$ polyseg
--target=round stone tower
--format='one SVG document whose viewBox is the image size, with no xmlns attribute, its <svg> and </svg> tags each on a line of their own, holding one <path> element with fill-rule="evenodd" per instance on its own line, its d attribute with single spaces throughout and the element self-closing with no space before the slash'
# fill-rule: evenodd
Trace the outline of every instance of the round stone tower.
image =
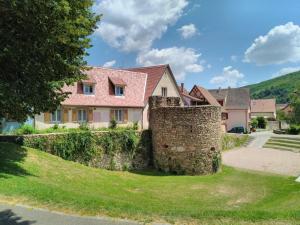
<svg viewBox="0 0 300 225">
<path fill-rule="evenodd" d="M 185 107 L 179 106 L 180 102 L 178 98 L 164 97 L 159 97 L 155 96 L 150 98 L 149 102 L 150 110 L 150 128 L 152 132 L 153 155 L 154 165 L 157 169 L 168 172 L 173 172 L 177 174 L 189 174 L 194 175 L 205 174 L 209 174 L 217 171 L 220 164 L 220 152 L 221 130 L 221 107 L 208 105 L 192 107 Z"/>
</svg>

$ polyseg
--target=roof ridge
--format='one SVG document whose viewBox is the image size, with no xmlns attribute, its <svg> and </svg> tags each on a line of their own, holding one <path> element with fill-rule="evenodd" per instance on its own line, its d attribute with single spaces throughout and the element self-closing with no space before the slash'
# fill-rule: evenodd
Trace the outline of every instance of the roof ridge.
<svg viewBox="0 0 300 225">
<path fill-rule="evenodd" d="M 89 67 L 93 69 L 93 68 L 98 69 L 112 70 L 115 71 L 128 72 L 126 73 L 130 72 L 139 74 L 143 74 L 147 75 L 147 73 L 143 72 L 134 71 L 130 71 L 125 69 L 115 68 L 111 68 L 100 66 L 87 66 Z M 89 71 L 88 69 L 87 71 Z"/>
<path fill-rule="evenodd" d="M 157 65 L 149 66 L 135 67 L 125 68 L 125 70 L 132 69 L 136 69 L 149 68 L 164 67 L 166 67 L 170 65 L 168 64 L 161 64 Z"/>
</svg>

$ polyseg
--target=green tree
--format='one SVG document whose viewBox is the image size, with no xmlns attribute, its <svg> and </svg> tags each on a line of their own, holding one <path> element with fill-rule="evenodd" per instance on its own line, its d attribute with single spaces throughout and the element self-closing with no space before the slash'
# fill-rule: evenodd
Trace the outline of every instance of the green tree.
<svg viewBox="0 0 300 225">
<path fill-rule="evenodd" d="M 82 71 L 85 67 L 86 63 L 83 58 L 87 55 L 86 49 L 91 46 L 89 36 L 93 32 L 100 17 L 94 14 L 91 10 L 94 0 L 49 0 L 45 1 L 37 0 L 0 0 L 0 69 L 0 118 L 3 117 L 20 121 L 24 121 L 28 116 L 32 116 L 41 112 L 55 110 L 60 103 L 66 98 L 68 93 L 62 93 L 62 87 L 66 84 L 70 84 L 84 77 Z"/>
<path fill-rule="evenodd" d="M 267 122 L 265 118 L 263 117 L 258 117 L 256 118 L 258 123 L 258 128 L 260 128 L 265 129 L 266 127 Z"/>
<path fill-rule="evenodd" d="M 292 109 L 293 109 L 292 115 L 292 119 L 291 122 L 293 123 L 300 124 L 300 88 L 299 90 L 295 90 L 290 96 Z"/>
<path fill-rule="evenodd" d="M 253 128 L 257 128 L 258 126 L 258 120 L 256 118 L 252 118 L 254 119 L 251 119 L 251 127 Z"/>
</svg>

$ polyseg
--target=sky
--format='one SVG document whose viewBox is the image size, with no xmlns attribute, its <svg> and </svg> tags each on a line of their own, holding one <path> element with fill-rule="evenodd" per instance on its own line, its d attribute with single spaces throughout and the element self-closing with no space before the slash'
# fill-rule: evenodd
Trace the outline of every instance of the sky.
<svg viewBox="0 0 300 225">
<path fill-rule="evenodd" d="M 178 83 L 184 83 L 186 88 L 190 89 L 195 84 L 206 88 L 231 87 L 238 87 L 255 83 L 295 71 L 300 70 L 300 0 L 165 0 L 97 0 L 92 10 L 96 13 L 103 16 L 91 38 L 93 46 L 88 51 L 89 55 L 86 59 L 89 65 L 117 68 L 122 68 L 169 64 Z"/>
</svg>

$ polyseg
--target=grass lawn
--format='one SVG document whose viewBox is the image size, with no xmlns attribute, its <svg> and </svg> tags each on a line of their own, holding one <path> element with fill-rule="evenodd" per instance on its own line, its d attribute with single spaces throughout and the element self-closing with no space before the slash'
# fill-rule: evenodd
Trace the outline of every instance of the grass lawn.
<svg viewBox="0 0 300 225">
<path fill-rule="evenodd" d="M 266 143 L 264 146 L 264 147 L 269 148 L 273 148 L 278 149 L 291 151 L 296 152 L 300 152 L 300 138 L 282 137 L 271 137 Z"/>
<path fill-rule="evenodd" d="M 33 149 L 22 147 L 12 144 L 0 143 L 0 201 L 9 202 L 15 202 L 67 212 L 89 215 L 107 215 L 117 217 L 136 219 L 144 221 L 161 220 L 181 224 L 187 223 L 217 224 L 296 224 L 300 219 L 300 184 L 295 182 L 293 177 L 288 177 L 238 170 L 226 166 L 220 173 L 209 176 L 176 176 L 163 174 L 151 171 L 142 173 L 126 172 L 116 172 L 91 168 Z"/>
</svg>

